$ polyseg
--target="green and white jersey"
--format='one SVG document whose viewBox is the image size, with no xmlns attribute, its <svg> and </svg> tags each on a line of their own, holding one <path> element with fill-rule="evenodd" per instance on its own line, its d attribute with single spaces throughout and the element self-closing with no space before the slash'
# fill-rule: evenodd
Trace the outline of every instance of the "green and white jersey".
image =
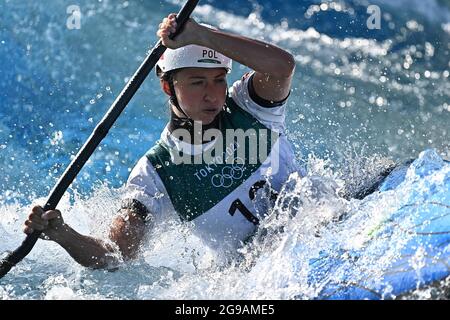
<svg viewBox="0 0 450 320">
<path fill-rule="evenodd" d="M 264 107 L 255 102 L 250 96 L 248 83 L 251 77 L 247 75 L 233 84 L 226 102 L 225 110 L 221 119 L 220 132 L 223 136 L 207 143 L 194 145 L 180 140 L 170 132 L 167 125 L 154 147 L 141 158 L 130 174 L 127 184 L 127 198 L 135 199 L 142 203 L 154 217 L 156 223 L 174 212 L 184 221 L 192 221 L 194 233 L 203 239 L 212 249 L 227 250 L 234 250 L 254 232 L 258 224 L 268 211 L 282 186 L 290 174 L 299 170 L 296 164 L 293 149 L 285 134 L 285 103 L 274 107 Z M 236 132 L 237 128 L 248 133 L 245 139 L 225 139 L 230 132 Z M 180 163 L 178 155 L 191 160 Z M 259 153 L 255 156 L 248 151 L 256 148 Z"/>
</svg>

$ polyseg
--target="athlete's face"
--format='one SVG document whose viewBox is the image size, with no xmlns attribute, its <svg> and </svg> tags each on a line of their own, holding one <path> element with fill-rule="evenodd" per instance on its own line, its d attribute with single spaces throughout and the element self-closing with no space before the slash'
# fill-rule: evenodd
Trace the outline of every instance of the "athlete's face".
<svg viewBox="0 0 450 320">
<path fill-rule="evenodd" d="M 205 125 L 211 123 L 221 110 L 225 102 L 227 86 L 226 77 L 226 70 L 223 68 L 213 68 L 209 69 L 201 68 L 186 68 L 181 70 L 174 75 L 174 87 L 179 104 L 186 114 L 192 119 L 196 121 L 200 121 Z M 179 116 L 183 116 L 175 107 L 174 110 Z"/>
</svg>

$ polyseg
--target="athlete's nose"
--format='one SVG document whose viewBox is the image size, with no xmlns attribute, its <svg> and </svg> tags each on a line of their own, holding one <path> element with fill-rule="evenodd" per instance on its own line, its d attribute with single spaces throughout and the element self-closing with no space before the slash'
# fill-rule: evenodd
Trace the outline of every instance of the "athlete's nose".
<svg viewBox="0 0 450 320">
<path fill-rule="evenodd" d="M 214 85 L 212 84 L 208 84 L 206 88 L 204 98 L 204 100 L 211 103 L 215 103 L 218 100 L 214 93 L 215 91 Z"/>
<path fill-rule="evenodd" d="M 208 93 L 206 93 L 204 99 L 205 101 L 213 103 L 217 101 L 217 98 L 212 95 Z"/>
</svg>

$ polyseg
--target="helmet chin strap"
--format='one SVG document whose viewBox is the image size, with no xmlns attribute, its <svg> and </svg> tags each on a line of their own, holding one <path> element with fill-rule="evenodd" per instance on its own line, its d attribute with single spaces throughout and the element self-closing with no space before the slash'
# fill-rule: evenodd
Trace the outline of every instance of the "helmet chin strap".
<svg viewBox="0 0 450 320">
<path fill-rule="evenodd" d="M 177 121 L 179 121 L 179 125 L 184 126 L 188 126 L 192 127 L 193 125 L 193 121 L 181 107 L 178 102 L 175 92 L 174 83 L 173 85 L 173 80 L 169 80 L 169 86 L 171 94 L 170 101 L 171 105 L 175 106 L 179 112 L 180 111 L 184 116 L 185 117 L 181 117 L 177 115 L 172 111 L 176 117 Z"/>
</svg>

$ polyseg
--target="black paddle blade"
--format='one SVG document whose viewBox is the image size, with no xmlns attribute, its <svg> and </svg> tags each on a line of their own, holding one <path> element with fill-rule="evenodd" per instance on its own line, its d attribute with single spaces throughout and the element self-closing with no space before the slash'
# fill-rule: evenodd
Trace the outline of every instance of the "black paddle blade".
<svg viewBox="0 0 450 320">
<path fill-rule="evenodd" d="M 7 258 L 0 261 L 0 278 L 7 274 L 14 265 L 10 264 L 7 259 Z"/>
<path fill-rule="evenodd" d="M 4 259 L 0 260 L 0 279 L 9 272 L 11 268 L 21 261 L 26 255 L 28 255 L 31 250 L 38 239 L 41 233 L 40 231 L 35 230 L 32 234 L 28 235 L 19 247 L 14 251 L 9 253 Z"/>
</svg>

